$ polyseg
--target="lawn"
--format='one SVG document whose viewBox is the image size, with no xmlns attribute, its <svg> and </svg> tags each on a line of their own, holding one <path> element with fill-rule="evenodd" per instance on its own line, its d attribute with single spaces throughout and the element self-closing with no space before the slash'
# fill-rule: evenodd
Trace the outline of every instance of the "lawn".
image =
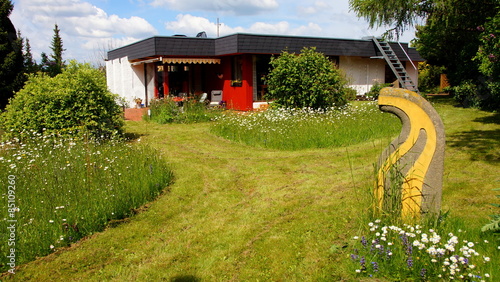
<svg viewBox="0 0 500 282">
<path fill-rule="evenodd" d="M 161 125 L 143 122 L 127 122 L 127 131 L 140 136 L 142 142 L 157 148 L 174 172 L 175 180 L 167 192 L 149 205 L 147 211 L 138 214 L 125 223 L 106 230 L 45 257 L 21 266 L 16 275 L 4 279 L 47 281 L 79 280 L 150 281 L 166 280 L 177 281 L 255 281 L 262 280 L 285 281 L 325 281 L 356 280 L 350 257 L 352 238 L 363 231 L 370 200 L 369 188 L 373 181 L 373 165 L 381 151 L 391 140 L 387 137 L 342 147 L 288 151 L 255 147 L 226 140 L 210 133 L 210 123 Z M 493 188 L 500 187 L 500 114 L 454 107 L 450 100 L 436 100 L 435 107 L 442 117 L 446 128 L 447 141 L 443 195 L 443 209 L 462 221 L 469 232 L 477 232 L 488 220 L 488 215 L 499 211 L 489 204 L 496 200 Z M 500 251 L 489 254 L 494 263 L 498 262 Z"/>
</svg>

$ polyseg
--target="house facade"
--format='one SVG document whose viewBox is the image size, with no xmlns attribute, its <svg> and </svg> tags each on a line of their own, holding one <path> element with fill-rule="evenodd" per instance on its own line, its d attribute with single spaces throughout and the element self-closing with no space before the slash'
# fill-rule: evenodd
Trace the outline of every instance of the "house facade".
<svg viewBox="0 0 500 282">
<path fill-rule="evenodd" d="M 316 47 L 317 51 L 326 55 L 340 69 L 345 73 L 351 87 L 360 95 L 368 92 L 375 83 L 395 82 L 395 77 L 372 40 L 368 39 L 355 40 L 328 38 L 247 34 L 236 34 L 217 38 L 174 36 L 165 37 L 155 36 L 108 52 L 107 69 L 107 82 L 111 91 L 120 95 L 133 107 L 137 98 L 146 106 L 153 100 L 169 96 L 191 97 L 205 93 L 212 102 L 224 101 L 227 107 L 238 110 L 252 110 L 254 102 L 264 101 L 267 88 L 264 78 L 269 71 L 271 56 L 280 54 L 284 50 L 298 54 L 305 47 Z M 418 70 L 412 66 L 423 60 L 414 48 L 409 48 L 407 43 L 390 43 L 412 80 L 417 82 Z"/>
</svg>

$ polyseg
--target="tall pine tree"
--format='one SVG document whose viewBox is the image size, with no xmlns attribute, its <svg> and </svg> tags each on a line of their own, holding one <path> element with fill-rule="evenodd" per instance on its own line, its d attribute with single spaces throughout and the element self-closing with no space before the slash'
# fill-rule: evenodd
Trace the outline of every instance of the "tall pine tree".
<svg viewBox="0 0 500 282">
<path fill-rule="evenodd" d="M 23 52 L 24 60 L 24 65 L 26 73 L 35 73 L 38 71 L 38 67 L 35 60 L 33 59 L 33 55 L 32 55 L 30 43 L 28 38 L 25 39 L 24 48 L 24 54 Z"/>
<path fill-rule="evenodd" d="M 50 56 L 52 60 L 53 64 L 53 69 L 54 75 L 61 73 L 64 66 L 64 61 L 62 58 L 62 53 L 64 52 L 62 39 L 60 36 L 60 29 L 59 29 L 57 24 L 55 24 L 54 30 L 53 28 L 54 33 L 51 44 L 51 49 L 53 53 Z"/>
<path fill-rule="evenodd" d="M 8 102 L 8 99 L 12 97 L 22 86 L 25 79 L 23 67 L 22 40 L 16 36 L 16 30 L 9 18 L 14 6 L 10 0 L 0 0 L 0 109 L 3 109 Z"/>
</svg>

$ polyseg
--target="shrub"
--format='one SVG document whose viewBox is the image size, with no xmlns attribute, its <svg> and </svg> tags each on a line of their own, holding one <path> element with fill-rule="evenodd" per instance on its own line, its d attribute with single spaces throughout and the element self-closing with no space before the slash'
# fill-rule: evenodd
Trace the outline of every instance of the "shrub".
<svg viewBox="0 0 500 282">
<path fill-rule="evenodd" d="M 284 107 L 293 108 L 302 108 L 307 107 L 316 109 L 337 106 L 342 106 L 346 104 L 347 82 L 339 70 L 336 69 L 334 64 L 327 59 L 323 54 L 316 52 L 316 48 L 304 48 L 299 56 L 285 51 L 278 57 L 273 57 L 270 63 L 272 68 L 266 79 L 268 86 L 268 93 L 266 97 L 269 99 L 274 99 L 276 104 Z"/>
<path fill-rule="evenodd" d="M 420 91 L 426 93 L 436 93 L 439 91 L 441 74 L 445 72 L 445 67 L 432 65 L 425 63 L 421 63 L 423 64 L 419 64 L 419 75 L 418 73 L 419 89 Z"/>
<path fill-rule="evenodd" d="M 454 97 L 454 99 L 464 106 L 467 107 L 480 107 L 481 103 L 480 90 L 476 84 L 473 81 L 469 80 L 459 84 L 461 85 L 451 87 L 451 93 Z"/>
<path fill-rule="evenodd" d="M 105 77 L 103 73 L 87 64 L 79 64 L 73 60 L 62 73 L 52 78 L 43 74 L 31 75 L 24 88 L 17 93 L 11 100 L 2 116 L 1 126 L 5 131 L 5 137 L 10 138 L 17 137 L 22 139 L 22 132 L 32 131 L 42 134 L 50 134 L 55 133 L 63 135 L 88 135 L 101 138 L 108 138 L 113 135 L 122 133 L 123 119 L 122 110 L 116 102 L 117 97 L 108 90 Z"/>
<path fill-rule="evenodd" d="M 213 108 L 207 108 L 206 103 L 200 103 L 198 99 L 192 99 L 182 102 L 181 106 L 170 98 L 152 100 L 150 104 L 150 111 L 151 113 L 150 120 L 161 124 L 170 123 L 185 123 L 208 122 L 218 113 L 219 109 Z"/>
<path fill-rule="evenodd" d="M 483 226 L 481 230 L 484 232 L 493 232 L 500 233 L 500 213 L 498 214 L 496 214 L 490 215 L 491 219 L 491 221 L 487 224 Z M 500 204 L 492 203 L 491 205 L 496 207 L 499 208 L 500 208 Z M 498 189 L 492 189 L 495 191 L 500 191 L 500 188 L 496 188 Z M 496 196 L 500 198 L 500 195 L 496 195 Z"/>
<path fill-rule="evenodd" d="M 370 91 L 366 93 L 366 96 L 374 99 L 378 99 L 379 94 L 381 89 L 385 87 L 390 87 L 394 86 L 390 83 L 384 83 L 384 84 L 376 82 L 370 89 Z"/>
</svg>

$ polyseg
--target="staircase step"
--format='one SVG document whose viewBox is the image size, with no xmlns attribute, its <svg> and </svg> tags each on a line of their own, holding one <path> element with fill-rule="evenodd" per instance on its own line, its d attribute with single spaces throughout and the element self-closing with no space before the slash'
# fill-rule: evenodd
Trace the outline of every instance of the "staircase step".
<svg viewBox="0 0 500 282">
<path fill-rule="evenodd" d="M 408 75 L 404 66 L 401 62 L 388 42 L 384 41 L 378 41 L 383 39 L 378 39 L 372 36 L 372 41 L 374 42 L 378 49 L 382 54 L 387 63 L 391 68 L 402 87 L 409 90 L 414 91 L 418 93 L 418 89 L 414 83 L 409 75 Z"/>
</svg>

